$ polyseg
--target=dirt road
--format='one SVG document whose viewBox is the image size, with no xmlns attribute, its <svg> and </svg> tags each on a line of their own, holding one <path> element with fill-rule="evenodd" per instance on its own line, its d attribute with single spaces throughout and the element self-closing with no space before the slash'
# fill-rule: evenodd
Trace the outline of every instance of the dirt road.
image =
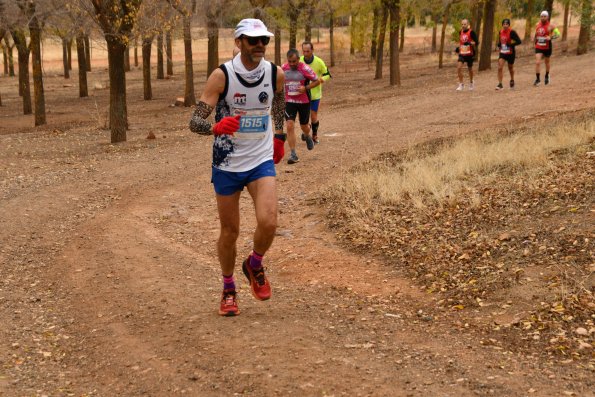
<svg viewBox="0 0 595 397">
<path fill-rule="evenodd" d="M 460 135 L 494 126 L 513 126 L 521 122 L 595 107 L 594 54 L 579 57 L 558 55 L 553 60 L 552 85 L 532 88 L 533 64 L 530 56 L 517 60 L 517 91 L 494 92 L 496 70 L 479 74 L 474 92 L 455 93 L 456 81 L 453 65 L 443 70 L 404 58 L 402 89 L 388 89 L 386 81 L 372 81 L 373 72 L 360 65 L 339 66 L 325 92 L 321 114 L 321 143 L 311 153 L 300 147 L 300 164 L 278 166 L 280 221 L 278 235 L 266 259 L 274 295 L 270 302 L 253 301 L 239 273 L 241 317 L 221 319 L 216 312 L 220 291 L 220 274 L 214 249 L 219 227 L 210 179 L 210 138 L 191 134 L 186 127 L 191 110 L 169 107 L 178 92 L 184 92 L 181 77 L 155 83 L 156 100 L 143 102 L 140 70 L 129 75 L 130 132 L 126 144 L 109 145 L 109 131 L 100 129 L 109 92 L 102 90 L 83 100 L 76 99 L 77 86 L 64 87 L 61 77 L 51 77 L 46 81 L 49 126 L 33 130 L 31 117 L 12 117 L 21 104 L 3 88 L 4 107 L 0 129 L 0 242 L 0 396 L 99 396 L 178 395 L 211 396 L 245 395 L 348 396 L 525 396 L 592 395 L 594 380 L 590 371 L 498 348 L 485 342 L 480 330 L 473 327 L 477 313 L 434 313 L 433 302 L 396 268 L 371 255 L 344 250 L 325 226 L 325 209 L 315 204 L 315 198 L 351 166 L 381 152 L 440 137 Z M 249 253 L 253 226 L 251 200 L 243 197 L 242 230 L 238 246 L 241 257 Z M 106 77 L 104 71 L 92 73 L 90 86 Z M 158 139 L 144 139 L 152 131 Z"/>
</svg>

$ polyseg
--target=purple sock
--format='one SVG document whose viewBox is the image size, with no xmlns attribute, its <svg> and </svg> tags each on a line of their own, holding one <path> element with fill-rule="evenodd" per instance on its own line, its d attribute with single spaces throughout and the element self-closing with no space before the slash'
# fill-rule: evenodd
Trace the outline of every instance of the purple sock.
<svg viewBox="0 0 595 397">
<path fill-rule="evenodd" d="M 250 262 L 249 264 L 252 269 L 260 269 L 262 266 L 262 262 L 263 256 L 259 254 L 253 250 L 251 255 L 250 258 Z"/>
<path fill-rule="evenodd" d="M 229 275 L 230 276 L 223 275 L 223 284 L 224 282 L 223 289 L 226 290 L 235 290 L 235 284 L 233 274 Z"/>
</svg>

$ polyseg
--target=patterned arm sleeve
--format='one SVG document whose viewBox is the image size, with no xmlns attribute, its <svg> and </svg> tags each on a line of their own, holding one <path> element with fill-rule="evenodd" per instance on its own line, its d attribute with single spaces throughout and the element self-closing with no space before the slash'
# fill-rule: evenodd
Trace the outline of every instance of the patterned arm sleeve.
<svg viewBox="0 0 595 397">
<path fill-rule="evenodd" d="M 189 126 L 191 131 L 198 134 L 203 135 L 212 135 L 212 125 L 207 119 L 213 110 L 213 107 L 202 101 L 200 101 L 195 108 L 191 118 Z"/>
<path fill-rule="evenodd" d="M 276 92 L 274 95 L 271 111 L 275 127 L 275 131 L 282 131 L 283 129 L 284 118 L 285 106 L 284 92 Z"/>
</svg>

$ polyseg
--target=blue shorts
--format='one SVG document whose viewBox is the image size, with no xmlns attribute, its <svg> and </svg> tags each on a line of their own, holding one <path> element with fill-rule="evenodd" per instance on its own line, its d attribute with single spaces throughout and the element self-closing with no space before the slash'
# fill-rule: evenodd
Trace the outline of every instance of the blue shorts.
<svg viewBox="0 0 595 397">
<path fill-rule="evenodd" d="M 245 172 L 234 172 L 224 171 L 214 167 L 212 167 L 212 176 L 211 181 L 214 186 L 215 192 L 220 195 L 232 195 L 238 191 L 242 191 L 245 186 L 254 181 L 263 177 L 272 176 L 276 176 L 276 173 L 273 160 L 269 160 L 262 163 L 253 169 Z"/>
<path fill-rule="evenodd" d="M 318 112 L 320 101 L 320 99 L 316 99 L 318 100 L 312 100 L 310 103 L 310 109 L 315 112 Z"/>
</svg>

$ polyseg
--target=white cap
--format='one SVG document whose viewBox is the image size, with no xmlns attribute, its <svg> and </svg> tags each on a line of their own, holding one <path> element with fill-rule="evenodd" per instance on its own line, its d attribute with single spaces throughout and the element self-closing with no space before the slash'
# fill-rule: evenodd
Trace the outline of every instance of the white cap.
<svg viewBox="0 0 595 397">
<path fill-rule="evenodd" d="M 540 16 L 543 17 L 541 16 L 549 17 L 549 15 L 548 11 L 545 11 L 545 10 L 541 12 Z"/>
<path fill-rule="evenodd" d="M 253 37 L 269 36 L 270 37 L 274 36 L 274 34 L 268 31 L 266 26 L 261 20 L 257 19 L 244 19 L 239 22 L 237 26 L 234 34 L 234 38 L 238 38 L 242 35 Z"/>
</svg>

